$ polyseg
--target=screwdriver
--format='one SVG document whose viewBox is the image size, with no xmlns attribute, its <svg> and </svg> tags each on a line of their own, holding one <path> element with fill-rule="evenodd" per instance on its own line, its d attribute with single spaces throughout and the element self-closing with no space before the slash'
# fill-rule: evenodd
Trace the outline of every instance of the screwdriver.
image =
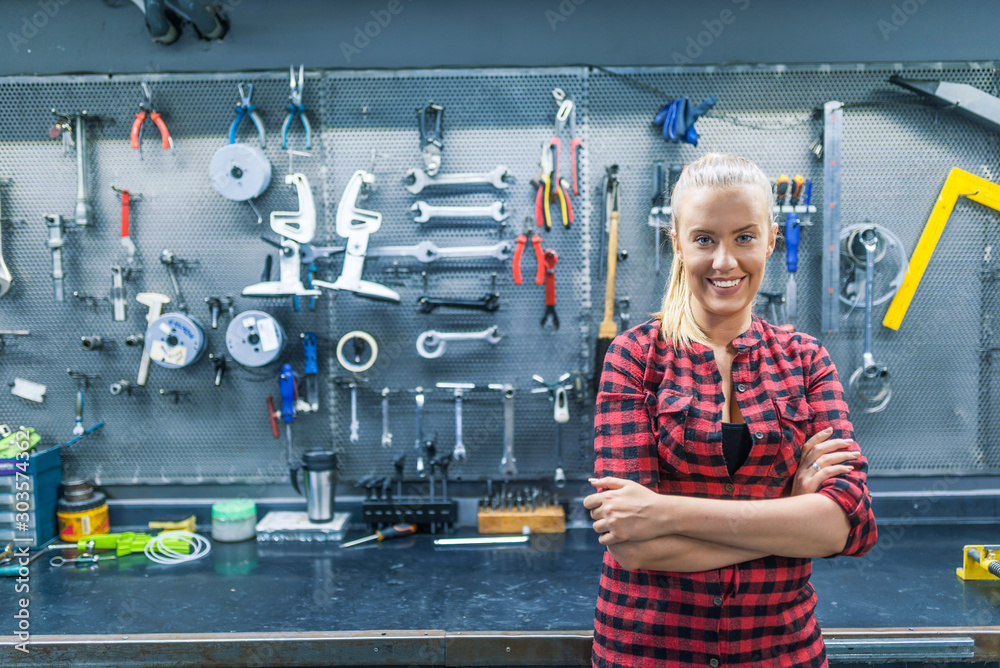
<svg viewBox="0 0 1000 668">
<path fill-rule="evenodd" d="M 798 252 L 800 236 L 800 226 L 797 213 L 793 210 L 787 214 L 785 225 L 786 265 L 789 274 L 786 289 L 786 314 L 790 325 L 794 323 L 797 313 L 797 289 L 795 274 L 797 270 Z M 794 207 L 798 205 L 804 182 L 802 174 L 796 174 L 792 180 L 789 196 L 789 204 Z M 781 184 L 779 179 L 779 189 Z"/>
<path fill-rule="evenodd" d="M 381 542 L 388 539 L 400 537 L 416 533 L 416 525 L 412 524 L 396 524 L 389 528 L 381 531 L 377 531 L 372 535 L 352 541 L 340 545 L 341 548 L 351 547 L 356 545 L 374 540 Z"/>
<path fill-rule="evenodd" d="M 291 365 L 286 363 L 281 367 L 280 380 L 280 392 L 282 400 L 281 417 L 285 425 L 287 444 L 287 455 L 289 467 L 293 466 L 293 445 L 291 425 L 295 414 L 295 388 L 294 373 Z"/>
</svg>

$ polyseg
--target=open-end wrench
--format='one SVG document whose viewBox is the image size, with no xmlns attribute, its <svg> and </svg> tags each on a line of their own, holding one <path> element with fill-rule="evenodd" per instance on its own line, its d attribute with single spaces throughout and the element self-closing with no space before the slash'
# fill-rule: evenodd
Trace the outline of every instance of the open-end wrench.
<svg viewBox="0 0 1000 668">
<path fill-rule="evenodd" d="M 64 288 L 64 274 L 62 262 L 62 248 L 64 244 L 64 227 L 62 215 L 46 215 L 45 219 L 48 230 L 48 239 L 46 243 L 51 252 L 53 267 L 52 271 L 54 295 L 54 301 L 59 302 L 65 301 Z"/>
<path fill-rule="evenodd" d="M 181 291 L 179 283 L 176 277 L 178 259 L 172 251 L 164 249 L 161 254 L 161 263 L 164 264 L 171 280 L 177 300 L 177 309 L 182 312 L 187 312 L 186 304 Z"/>
<path fill-rule="evenodd" d="M 439 307 L 446 307 L 462 309 L 477 310 L 489 312 L 495 312 L 499 307 L 499 293 L 492 292 L 479 299 L 447 299 L 435 298 L 425 295 L 421 295 L 417 300 L 418 308 L 421 313 L 430 313 Z"/>
<path fill-rule="evenodd" d="M 447 342 L 452 341 L 484 340 L 495 346 L 503 338 L 498 333 L 498 327 L 495 325 L 487 329 L 479 332 L 440 332 L 433 330 L 427 330 L 420 335 L 416 342 L 417 351 L 424 359 L 435 359 L 445 354 Z"/>
<path fill-rule="evenodd" d="M 2 252 L 2 233 L 0 233 L 0 297 L 7 293 L 10 288 L 12 276 L 8 268 L 3 259 Z"/>
<path fill-rule="evenodd" d="M 462 428 L 462 404 L 464 392 L 475 388 L 475 385 L 470 383 L 453 383 L 439 382 L 435 385 L 440 388 L 453 389 L 455 401 L 456 437 L 456 444 L 453 452 L 451 456 L 455 461 L 464 461 L 467 455 L 463 441 Z"/>
<path fill-rule="evenodd" d="M 422 201 L 415 202 L 411 207 L 411 211 L 417 213 L 414 222 L 423 223 L 433 218 L 491 218 L 499 223 L 506 220 L 510 214 L 506 207 L 505 202 L 499 200 L 490 205 L 478 206 L 444 206 L 432 205 Z"/>
<path fill-rule="evenodd" d="M 112 289 L 111 293 L 113 308 L 113 321 L 126 321 L 126 301 L 124 284 L 123 267 L 116 265 L 111 267 L 112 277 Z"/>
<path fill-rule="evenodd" d="M 417 452 L 417 457 L 416 468 L 418 475 L 422 478 L 426 476 L 425 465 L 423 457 L 423 443 L 422 414 L 425 401 L 424 391 L 422 387 L 417 387 L 415 390 L 415 401 L 416 407 L 415 411 L 416 423 L 416 435 L 414 448 Z"/>
<path fill-rule="evenodd" d="M 439 247 L 430 241 L 424 241 L 412 246 L 387 246 L 368 248 L 366 257 L 412 257 L 422 262 L 427 263 L 443 259 L 466 259 L 491 258 L 500 261 L 505 261 L 512 255 L 511 241 L 503 241 L 490 246 L 469 246 Z"/>
<path fill-rule="evenodd" d="M 863 230 L 857 237 L 865 250 L 865 323 L 862 365 L 852 373 L 849 383 L 859 397 L 868 404 L 863 410 L 867 413 L 876 413 L 885 409 L 892 395 L 891 380 L 886 366 L 875 361 L 872 349 L 873 328 L 872 323 L 872 314 L 874 303 L 874 267 L 879 235 L 874 226 Z M 871 386 L 877 389 L 873 392 L 867 389 Z"/>
<path fill-rule="evenodd" d="M 432 177 L 422 170 L 414 169 L 409 170 L 404 180 L 406 189 L 413 194 L 419 194 L 424 188 L 438 186 L 471 185 L 486 184 L 498 189 L 506 189 L 510 183 L 504 179 L 508 174 L 508 170 L 504 165 L 500 165 L 490 172 L 480 173 L 439 174 Z"/>
<path fill-rule="evenodd" d="M 351 412 L 350 433 L 349 438 L 350 442 L 355 443 L 359 441 L 359 423 L 357 413 L 357 383 L 352 382 L 347 385 L 351 391 Z"/>
<path fill-rule="evenodd" d="M 386 387 L 381 391 L 382 401 L 381 405 L 382 411 L 382 427 L 381 444 L 383 448 L 390 447 L 392 442 L 392 435 L 389 429 L 389 404 L 388 399 L 390 392 L 390 388 Z"/>
<path fill-rule="evenodd" d="M 502 391 L 504 404 L 504 432 L 503 437 L 504 449 L 501 461 L 501 473 L 505 481 L 509 481 L 517 475 L 516 460 L 514 456 L 514 387 L 509 384 L 489 384 L 488 388 Z"/>
<path fill-rule="evenodd" d="M 74 218 L 77 225 L 87 227 L 90 223 L 91 207 L 87 187 L 86 167 L 87 161 L 86 127 L 87 113 L 84 111 L 74 115 L 74 121 L 77 149 L 78 190 Z"/>
</svg>

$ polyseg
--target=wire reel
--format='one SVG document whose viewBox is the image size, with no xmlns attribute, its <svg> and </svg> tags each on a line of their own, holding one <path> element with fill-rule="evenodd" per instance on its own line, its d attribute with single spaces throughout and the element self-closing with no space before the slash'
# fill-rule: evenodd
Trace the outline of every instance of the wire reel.
<svg viewBox="0 0 1000 668">
<path fill-rule="evenodd" d="M 258 147 L 248 144 L 237 143 L 224 146 L 215 153 L 210 161 L 209 170 L 210 179 L 216 190 L 225 198 L 236 201 L 245 201 L 258 197 L 268 188 L 271 178 L 271 163 L 264 153 Z"/>
<path fill-rule="evenodd" d="M 339 362 L 344 368 L 353 373 L 361 373 L 369 369 L 375 362 L 378 356 L 379 349 L 376 341 L 369 333 L 360 330 L 346 333 L 339 341 L 336 350 L 336 355 Z M 351 342 L 350 346 L 346 345 Z"/>
<path fill-rule="evenodd" d="M 285 346 L 287 338 L 284 330 L 280 323 L 271 315 L 262 311 L 250 310 L 239 314 L 232 319 L 227 328 L 226 337 L 226 346 L 233 359 L 244 366 L 253 367 L 264 366 L 276 360 L 281 354 Z"/>
<path fill-rule="evenodd" d="M 840 234 L 841 249 L 840 260 L 840 283 L 839 300 L 852 309 L 864 305 L 865 293 L 865 273 L 866 251 L 860 235 L 864 230 L 874 228 L 877 232 L 878 241 L 874 259 L 876 269 L 873 280 L 874 306 L 887 302 L 894 296 L 903 282 L 909 262 L 901 242 L 898 237 L 884 226 L 869 222 L 865 222 L 843 227 Z"/>
<path fill-rule="evenodd" d="M 145 337 L 150 353 L 150 360 L 161 367 L 173 369 L 186 367 L 198 361 L 203 354 L 206 346 L 206 339 L 203 326 L 195 319 L 183 313 L 165 313 L 148 325 Z"/>
</svg>

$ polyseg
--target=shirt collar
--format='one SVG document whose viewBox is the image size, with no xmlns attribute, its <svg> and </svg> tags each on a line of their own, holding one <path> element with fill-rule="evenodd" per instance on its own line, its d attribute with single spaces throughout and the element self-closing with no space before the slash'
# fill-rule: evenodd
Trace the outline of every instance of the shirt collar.
<svg viewBox="0 0 1000 668">
<path fill-rule="evenodd" d="M 750 326 L 745 332 L 734 339 L 733 344 L 738 352 L 752 349 L 763 341 L 764 337 L 764 328 L 763 321 L 753 313 Z"/>
</svg>

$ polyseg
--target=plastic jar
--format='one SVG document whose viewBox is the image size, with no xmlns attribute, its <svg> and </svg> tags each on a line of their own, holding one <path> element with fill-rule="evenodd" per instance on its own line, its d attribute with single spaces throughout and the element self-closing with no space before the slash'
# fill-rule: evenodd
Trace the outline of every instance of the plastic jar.
<svg viewBox="0 0 1000 668">
<path fill-rule="evenodd" d="M 105 495 L 101 492 L 93 490 L 88 481 L 83 480 L 63 481 L 63 496 L 58 500 L 57 511 L 60 539 L 65 542 L 75 542 L 87 536 L 108 533 L 110 529 Z"/>
<path fill-rule="evenodd" d="M 212 538 L 217 541 L 224 542 L 237 542 L 252 539 L 256 534 L 255 529 L 257 521 L 256 504 L 252 501 L 245 499 L 234 499 L 215 503 L 212 507 Z"/>
</svg>

